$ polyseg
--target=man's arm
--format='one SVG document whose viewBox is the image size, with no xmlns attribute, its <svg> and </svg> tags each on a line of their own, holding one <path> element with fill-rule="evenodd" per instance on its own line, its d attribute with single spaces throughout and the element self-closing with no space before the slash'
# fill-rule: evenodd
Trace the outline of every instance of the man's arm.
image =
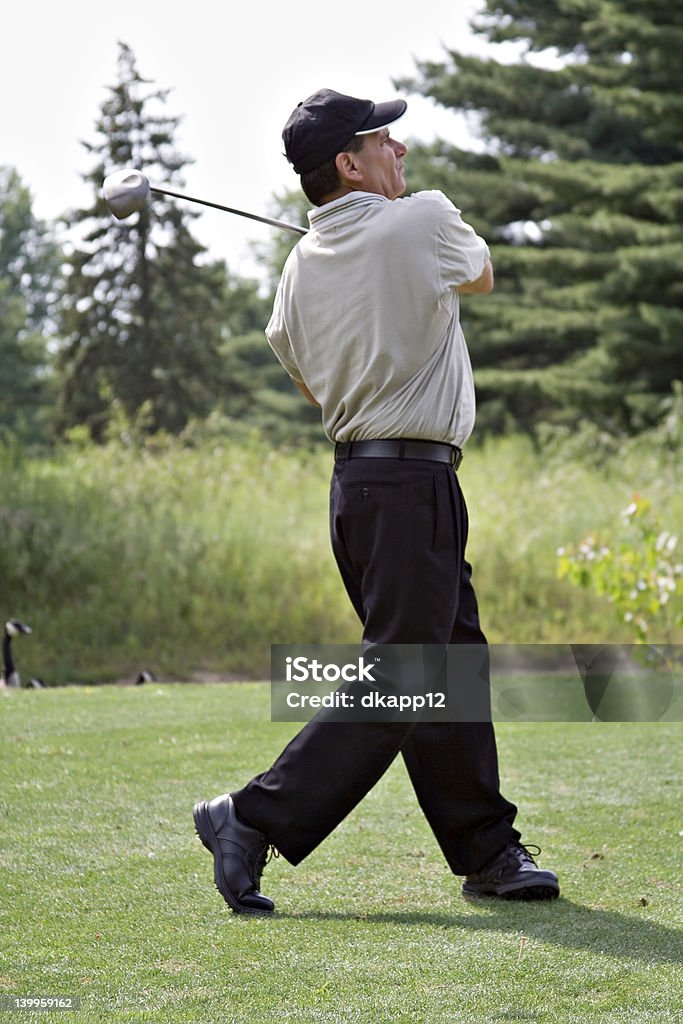
<svg viewBox="0 0 683 1024">
<path fill-rule="evenodd" d="M 482 273 L 478 278 L 473 281 L 462 284 L 457 287 L 457 291 L 461 294 L 485 294 L 489 293 L 493 290 L 494 282 L 493 267 L 489 258 Z"/>
<path fill-rule="evenodd" d="M 290 378 L 297 388 L 306 399 L 313 405 L 320 408 L 320 405 L 308 389 L 306 385 L 302 382 L 297 381 L 293 378 Z"/>
</svg>

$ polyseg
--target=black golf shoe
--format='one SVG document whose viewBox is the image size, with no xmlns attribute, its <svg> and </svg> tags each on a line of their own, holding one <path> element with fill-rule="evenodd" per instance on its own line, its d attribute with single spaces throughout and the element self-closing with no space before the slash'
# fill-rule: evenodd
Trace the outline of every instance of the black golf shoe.
<svg viewBox="0 0 683 1024">
<path fill-rule="evenodd" d="M 250 914 L 268 914 L 274 911 L 274 902 L 261 894 L 259 888 L 262 873 L 269 856 L 269 843 L 263 834 L 239 820 L 230 795 L 223 795 L 209 802 L 201 801 L 195 804 L 193 815 L 197 834 L 206 848 L 214 855 L 214 878 L 217 889 L 234 912 Z"/>
<path fill-rule="evenodd" d="M 540 869 L 528 849 L 518 842 L 511 842 L 491 861 L 477 872 L 467 875 L 462 887 L 463 896 L 495 896 L 513 900 L 550 900 L 556 898 L 560 891 L 557 877 L 553 872 Z M 536 846 L 537 854 L 541 852 Z"/>
</svg>

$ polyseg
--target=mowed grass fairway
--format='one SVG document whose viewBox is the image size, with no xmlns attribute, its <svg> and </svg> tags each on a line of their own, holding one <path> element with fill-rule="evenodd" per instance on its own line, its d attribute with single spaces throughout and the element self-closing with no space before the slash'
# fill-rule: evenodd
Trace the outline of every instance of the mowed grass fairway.
<svg viewBox="0 0 683 1024">
<path fill-rule="evenodd" d="M 268 685 L 248 684 L 75 688 L 0 693 L 0 993 L 4 996 L 80 997 L 78 1012 L 2 1012 L 7 1021 L 112 1022 L 399 1022 L 485 1024 L 508 1021 L 588 1024 L 681 1022 L 681 765 L 681 726 L 674 724 L 503 724 L 498 729 L 504 792 L 519 804 L 524 840 L 543 846 L 541 862 L 559 872 L 564 894 L 555 904 L 464 902 L 420 814 L 400 759 L 341 827 L 296 870 L 279 858 L 267 866 L 262 888 L 279 906 L 273 919 L 235 917 L 212 886 L 212 860 L 193 833 L 193 802 L 236 787 L 269 765 L 298 726 L 271 723 Z"/>
</svg>

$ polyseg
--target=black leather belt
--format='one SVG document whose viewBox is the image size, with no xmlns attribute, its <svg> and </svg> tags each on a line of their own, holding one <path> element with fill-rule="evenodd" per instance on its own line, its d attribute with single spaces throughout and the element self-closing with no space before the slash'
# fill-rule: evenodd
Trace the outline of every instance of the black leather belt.
<svg viewBox="0 0 683 1024">
<path fill-rule="evenodd" d="M 404 439 L 380 439 L 349 442 L 336 442 L 335 447 L 335 461 L 354 458 L 384 458 L 424 460 L 450 464 L 457 470 L 463 458 L 462 450 L 454 445 L 440 442 Z"/>
</svg>

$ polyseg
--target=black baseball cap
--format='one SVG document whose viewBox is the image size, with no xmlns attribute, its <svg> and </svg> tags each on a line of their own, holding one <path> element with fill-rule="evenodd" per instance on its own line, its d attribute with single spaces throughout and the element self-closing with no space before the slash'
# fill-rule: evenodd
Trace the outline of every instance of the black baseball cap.
<svg viewBox="0 0 683 1024">
<path fill-rule="evenodd" d="M 344 150 L 353 136 L 372 133 L 386 127 L 401 117 L 407 108 L 406 100 L 398 99 L 376 104 L 370 100 L 351 97 L 328 89 L 321 89 L 300 103 L 292 113 L 282 133 L 286 157 L 299 175 L 315 169 Z"/>
</svg>

